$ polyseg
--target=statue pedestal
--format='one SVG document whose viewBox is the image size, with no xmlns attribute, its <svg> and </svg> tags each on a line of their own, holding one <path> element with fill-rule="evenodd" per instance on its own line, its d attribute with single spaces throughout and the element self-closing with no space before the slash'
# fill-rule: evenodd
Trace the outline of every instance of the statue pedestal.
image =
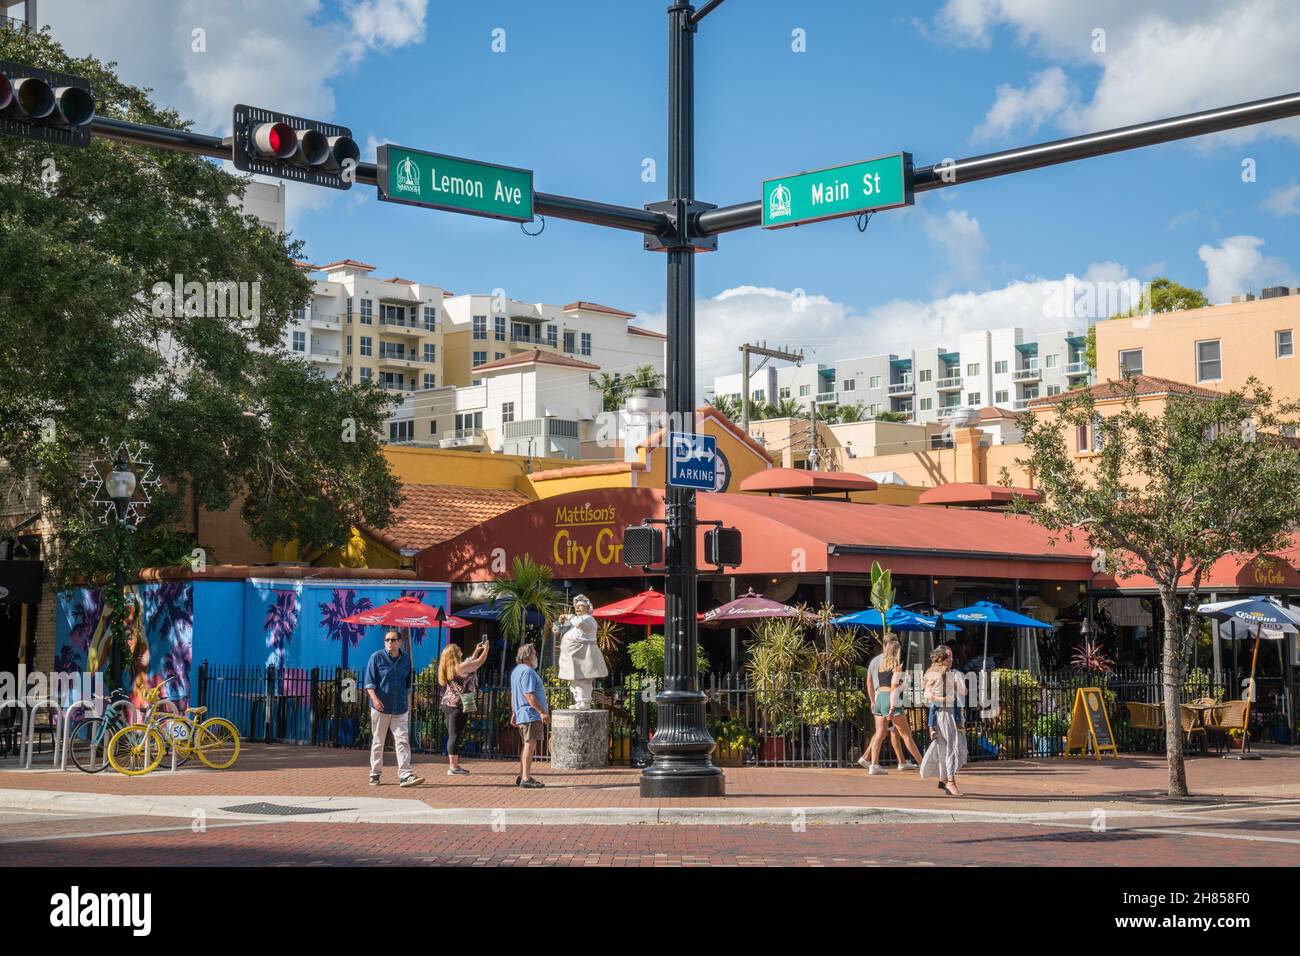
<svg viewBox="0 0 1300 956">
<path fill-rule="evenodd" d="M 602 709 L 580 710 L 565 709 L 553 711 L 551 722 L 550 747 L 550 766 L 555 769 L 580 770 L 606 768 L 609 764 L 609 740 L 610 712 Z"/>
</svg>

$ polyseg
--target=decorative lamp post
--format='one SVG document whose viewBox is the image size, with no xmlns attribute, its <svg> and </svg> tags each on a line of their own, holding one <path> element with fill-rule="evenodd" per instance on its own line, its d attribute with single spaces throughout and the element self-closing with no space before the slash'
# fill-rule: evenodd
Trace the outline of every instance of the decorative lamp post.
<svg viewBox="0 0 1300 956">
<path fill-rule="evenodd" d="M 124 614 L 124 586 L 122 560 L 122 536 L 131 502 L 137 485 L 136 475 L 131 469 L 123 450 L 119 450 L 119 454 L 112 470 L 105 478 L 106 493 L 113 503 L 116 520 L 114 524 L 114 554 L 115 580 L 114 595 L 112 665 L 113 680 L 118 679 L 122 673 L 122 646 L 126 640 Z"/>
</svg>

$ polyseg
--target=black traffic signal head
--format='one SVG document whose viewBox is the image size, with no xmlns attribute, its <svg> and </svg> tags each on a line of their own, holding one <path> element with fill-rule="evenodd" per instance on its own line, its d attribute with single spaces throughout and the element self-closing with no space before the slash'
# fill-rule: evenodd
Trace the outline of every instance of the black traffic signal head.
<svg viewBox="0 0 1300 956">
<path fill-rule="evenodd" d="M 664 559 L 664 548 L 662 534 L 658 528 L 651 526 L 636 526 L 624 528 L 622 558 L 625 565 L 631 567 L 646 567 L 662 563 Z"/>
<path fill-rule="evenodd" d="M 0 61 L 0 134 L 44 141 L 59 145 L 82 147 L 88 145 L 90 138 L 90 125 L 95 116 L 95 102 L 91 94 L 88 81 L 83 78 L 6 61 Z"/>
<path fill-rule="evenodd" d="M 706 563 L 718 566 L 737 566 L 742 563 L 741 534 L 738 528 L 720 527 L 707 530 L 704 537 Z"/>
<path fill-rule="evenodd" d="M 349 128 L 240 104 L 233 107 L 232 160 L 237 170 L 339 189 L 349 189 L 354 181 L 354 173 L 361 155 Z"/>
</svg>

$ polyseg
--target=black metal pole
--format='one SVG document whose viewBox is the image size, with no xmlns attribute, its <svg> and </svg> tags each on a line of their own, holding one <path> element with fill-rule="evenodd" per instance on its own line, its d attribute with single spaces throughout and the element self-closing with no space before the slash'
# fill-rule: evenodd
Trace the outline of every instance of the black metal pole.
<svg viewBox="0 0 1300 956">
<path fill-rule="evenodd" d="M 668 485 L 666 495 L 667 543 L 665 586 L 665 683 L 657 698 L 658 718 L 655 735 L 648 745 L 655 761 L 641 773 L 640 792 L 643 797 L 717 797 L 725 793 L 725 777 L 709 758 L 715 745 L 705 726 L 706 695 L 698 688 L 698 661 L 695 490 Z M 693 73 L 694 9 L 690 3 L 677 3 L 669 8 L 669 98 L 668 199 L 677 204 L 676 230 L 667 248 L 668 413 L 671 430 L 694 432 L 694 252 L 689 243 L 687 205 L 693 198 Z"/>
<path fill-rule="evenodd" d="M 112 676 L 110 687 L 129 687 L 131 682 L 120 683 L 122 670 L 122 644 L 125 639 L 124 604 L 123 596 L 124 582 L 121 553 L 122 527 L 121 517 L 117 517 L 114 532 L 115 585 L 113 609 L 112 642 L 112 652 L 111 656 Z"/>
</svg>

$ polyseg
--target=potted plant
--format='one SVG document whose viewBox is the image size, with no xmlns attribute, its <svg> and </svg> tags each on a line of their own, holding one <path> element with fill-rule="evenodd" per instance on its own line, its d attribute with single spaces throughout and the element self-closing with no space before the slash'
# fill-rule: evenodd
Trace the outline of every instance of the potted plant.
<svg viewBox="0 0 1300 956">
<path fill-rule="evenodd" d="M 746 755 L 758 742 L 741 720 L 733 718 L 720 723 L 715 734 L 716 748 L 713 761 L 720 766 L 742 766 Z"/>
<path fill-rule="evenodd" d="M 1056 756 L 1063 753 L 1064 740 L 1069 728 L 1069 720 L 1059 713 L 1046 713 L 1039 716 L 1034 723 L 1032 739 L 1034 753 L 1039 756 Z"/>
<path fill-rule="evenodd" d="M 1231 728 L 1226 731 L 1229 749 L 1236 750 L 1243 749 L 1244 741 L 1244 731 L 1239 728 Z"/>
<path fill-rule="evenodd" d="M 796 618 L 769 618 L 754 628 L 755 639 L 751 646 L 746 671 L 762 721 L 761 758 L 762 762 L 779 762 L 785 760 L 786 737 L 798 727 L 796 710 L 797 695 L 807 682 L 806 675 L 816 664 L 802 631 L 802 622 Z"/>
</svg>

